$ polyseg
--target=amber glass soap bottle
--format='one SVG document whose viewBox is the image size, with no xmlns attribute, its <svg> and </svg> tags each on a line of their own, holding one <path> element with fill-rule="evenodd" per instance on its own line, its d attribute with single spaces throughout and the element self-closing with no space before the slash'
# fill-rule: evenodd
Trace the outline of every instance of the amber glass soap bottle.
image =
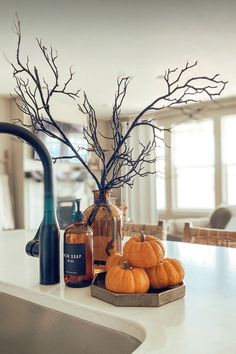
<svg viewBox="0 0 236 354">
<path fill-rule="evenodd" d="M 66 285 L 70 287 L 84 287 L 88 286 L 92 283 L 93 277 L 93 236 L 92 229 L 84 224 L 83 219 L 83 215 L 80 210 L 80 199 L 76 199 L 74 202 L 74 211 L 72 217 L 73 223 L 66 228 L 64 235 L 64 280 Z"/>
</svg>

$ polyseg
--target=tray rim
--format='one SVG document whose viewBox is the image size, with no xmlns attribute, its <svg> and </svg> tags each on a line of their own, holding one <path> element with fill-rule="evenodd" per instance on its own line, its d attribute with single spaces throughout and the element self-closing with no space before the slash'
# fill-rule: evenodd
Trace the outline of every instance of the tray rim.
<svg viewBox="0 0 236 354">
<path fill-rule="evenodd" d="M 186 286 L 184 282 L 183 282 L 178 285 L 163 289 L 152 289 L 155 291 L 151 292 L 149 289 L 149 293 L 141 294 L 116 293 L 106 289 L 104 280 L 101 280 L 105 276 L 106 272 L 105 271 L 97 274 L 95 277 L 91 286 L 91 296 L 92 296 L 108 303 L 112 304 L 116 306 L 125 307 L 158 307 L 163 305 L 174 301 L 184 297 L 185 295 Z M 127 299 L 126 304 L 120 304 L 119 301 L 121 299 Z M 100 278 L 101 284 L 96 284 L 99 278 Z M 143 305 L 139 303 L 143 300 Z M 129 302 L 133 300 L 133 304 Z M 167 300 L 169 296 L 169 301 Z"/>
</svg>

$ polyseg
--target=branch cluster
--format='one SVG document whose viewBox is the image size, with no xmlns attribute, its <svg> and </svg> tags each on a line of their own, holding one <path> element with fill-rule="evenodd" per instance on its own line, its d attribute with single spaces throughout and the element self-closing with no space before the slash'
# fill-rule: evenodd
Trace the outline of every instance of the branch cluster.
<svg viewBox="0 0 236 354">
<path fill-rule="evenodd" d="M 134 118 L 128 127 L 124 129 L 121 119 L 121 109 L 127 93 L 127 89 L 130 82 L 130 77 L 118 78 L 116 91 L 110 123 L 110 136 L 104 136 L 98 130 L 98 123 L 95 110 L 90 103 L 86 93 L 83 93 L 82 102 L 80 96 L 80 90 L 71 91 L 70 86 L 75 73 L 69 68 L 68 79 L 64 82 L 60 83 L 60 74 L 57 63 L 58 54 L 51 46 L 48 50 L 41 40 L 37 39 L 37 46 L 53 77 L 53 83 L 49 85 L 48 81 L 40 74 L 36 66 L 31 66 L 29 57 L 22 61 L 21 54 L 21 32 L 20 21 L 16 18 L 15 31 L 17 37 L 16 64 L 11 63 L 16 84 L 14 100 L 20 110 L 31 118 L 28 127 L 33 127 L 36 133 L 41 132 L 65 144 L 70 148 L 72 153 L 71 157 L 59 156 L 53 156 L 55 160 L 62 158 L 71 158 L 76 157 L 82 164 L 94 179 L 99 190 L 103 191 L 113 188 L 118 188 L 126 184 L 132 187 L 135 176 L 144 177 L 157 171 L 152 171 L 146 166 L 155 165 L 157 160 L 156 153 L 158 142 L 161 138 L 160 132 L 169 130 L 158 127 L 154 119 L 146 119 L 148 113 L 198 101 L 203 97 L 212 99 L 224 90 L 226 82 L 219 79 L 219 75 L 186 77 L 190 70 L 196 66 L 197 62 L 191 64 L 187 63 L 183 69 L 166 70 L 164 77 L 166 84 L 166 93 L 156 98 L 139 113 Z M 57 123 L 51 111 L 51 104 L 52 98 L 57 95 L 65 96 L 76 102 L 79 111 L 87 117 L 87 124 L 83 132 L 89 151 L 93 151 L 101 162 L 102 169 L 100 181 L 89 167 L 80 154 L 82 147 L 74 146 Z M 150 130 L 150 140 L 146 144 L 139 142 L 140 149 L 139 153 L 135 155 L 129 139 L 138 127 Z M 108 157 L 100 141 L 100 136 L 110 142 L 111 154 Z M 26 125 L 23 121 L 19 122 Z"/>
</svg>

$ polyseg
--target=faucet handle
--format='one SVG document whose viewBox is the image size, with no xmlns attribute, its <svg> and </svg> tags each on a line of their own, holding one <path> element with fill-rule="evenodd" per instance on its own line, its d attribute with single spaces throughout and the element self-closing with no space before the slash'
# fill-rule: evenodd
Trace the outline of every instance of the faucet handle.
<svg viewBox="0 0 236 354">
<path fill-rule="evenodd" d="M 39 257 L 39 240 L 34 239 L 30 241 L 26 244 L 25 250 L 28 255 L 31 256 L 35 257 Z"/>
<path fill-rule="evenodd" d="M 34 238 L 26 244 L 25 250 L 28 255 L 31 256 L 35 257 L 39 257 L 39 242 L 40 230 L 43 222 L 42 222 L 39 227 Z"/>
</svg>

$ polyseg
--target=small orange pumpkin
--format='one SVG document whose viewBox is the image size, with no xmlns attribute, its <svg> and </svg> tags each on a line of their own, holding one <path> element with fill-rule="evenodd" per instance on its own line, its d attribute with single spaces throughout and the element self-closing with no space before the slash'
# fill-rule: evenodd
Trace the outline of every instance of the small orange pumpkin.
<svg viewBox="0 0 236 354">
<path fill-rule="evenodd" d="M 106 269 L 107 271 L 111 268 L 118 265 L 121 265 L 124 259 L 122 254 L 120 253 L 115 253 L 111 254 L 107 259 L 106 264 Z"/>
<path fill-rule="evenodd" d="M 183 280 L 184 276 L 184 269 L 180 261 L 176 259 L 166 258 L 160 264 L 154 267 L 146 269 L 150 282 L 152 287 L 156 289 L 160 289 L 180 284 Z"/>
<path fill-rule="evenodd" d="M 142 232 L 141 235 L 135 235 L 130 238 L 125 244 L 123 249 L 124 257 L 131 265 L 135 267 L 148 268 L 152 267 L 160 263 L 164 256 L 165 250 L 161 240 L 153 236 L 149 235 L 145 236 Z"/>
<path fill-rule="evenodd" d="M 143 294 L 147 292 L 150 286 L 150 282 L 147 274 L 144 269 L 138 268 L 133 268 L 129 266 L 128 262 L 123 262 L 123 265 L 113 267 L 108 270 L 106 274 L 105 281 L 105 285 L 106 289 L 116 293 L 128 293 L 126 294 L 136 293 Z"/>
</svg>

